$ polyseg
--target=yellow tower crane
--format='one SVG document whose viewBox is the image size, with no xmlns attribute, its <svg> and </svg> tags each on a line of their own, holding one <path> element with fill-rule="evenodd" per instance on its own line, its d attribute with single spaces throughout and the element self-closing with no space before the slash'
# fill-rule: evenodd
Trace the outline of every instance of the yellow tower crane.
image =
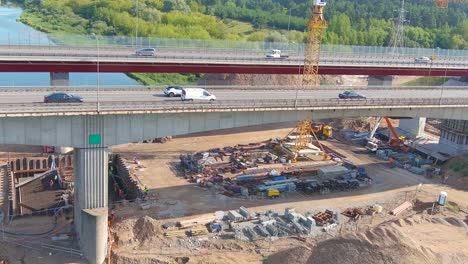
<svg viewBox="0 0 468 264">
<path fill-rule="evenodd" d="M 302 85 L 319 85 L 319 77 L 318 72 L 320 59 L 320 55 L 323 32 L 327 27 L 327 23 L 324 18 L 323 13 L 324 9 L 326 5 L 326 0 L 313 0 L 312 14 L 311 15 L 308 22 L 308 29 L 305 53 L 303 76 Z"/>
</svg>

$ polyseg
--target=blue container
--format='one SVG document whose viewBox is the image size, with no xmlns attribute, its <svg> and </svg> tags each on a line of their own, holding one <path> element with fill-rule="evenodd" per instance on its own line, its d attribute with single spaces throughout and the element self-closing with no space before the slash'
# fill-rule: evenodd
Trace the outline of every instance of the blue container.
<svg viewBox="0 0 468 264">
<path fill-rule="evenodd" d="M 273 179 L 273 181 L 277 181 L 286 180 L 286 176 L 275 176 L 271 179 Z"/>
</svg>

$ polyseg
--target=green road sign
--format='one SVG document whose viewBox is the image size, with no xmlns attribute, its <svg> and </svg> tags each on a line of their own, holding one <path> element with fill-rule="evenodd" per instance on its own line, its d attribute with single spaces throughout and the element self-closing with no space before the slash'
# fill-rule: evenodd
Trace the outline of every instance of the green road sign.
<svg viewBox="0 0 468 264">
<path fill-rule="evenodd" d="M 101 143 L 101 134 L 90 134 L 89 137 L 89 144 L 92 145 L 100 145 Z"/>
</svg>

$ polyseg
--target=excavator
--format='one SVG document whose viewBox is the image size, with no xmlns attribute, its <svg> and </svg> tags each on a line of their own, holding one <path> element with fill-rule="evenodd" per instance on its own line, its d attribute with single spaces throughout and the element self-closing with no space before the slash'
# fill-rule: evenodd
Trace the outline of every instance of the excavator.
<svg viewBox="0 0 468 264">
<path fill-rule="evenodd" d="M 389 117 L 380 117 L 378 120 L 376 125 L 367 138 L 368 140 L 366 147 L 369 151 L 374 152 L 378 150 L 378 149 L 385 148 L 400 149 L 403 151 L 407 151 L 407 147 L 404 144 L 404 137 L 402 136 L 398 136 L 391 122 Z M 392 134 L 392 136 L 384 147 L 375 142 L 375 140 L 374 136 L 383 118 L 384 120 L 385 119 L 386 123 Z"/>
</svg>

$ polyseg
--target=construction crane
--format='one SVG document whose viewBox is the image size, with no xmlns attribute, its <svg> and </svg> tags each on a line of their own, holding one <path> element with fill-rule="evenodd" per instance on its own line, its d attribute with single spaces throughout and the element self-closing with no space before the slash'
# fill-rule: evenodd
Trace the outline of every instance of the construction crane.
<svg viewBox="0 0 468 264">
<path fill-rule="evenodd" d="M 382 119 L 385 119 L 387 126 L 391 132 L 391 133 L 393 137 L 391 139 L 389 135 L 389 140 L 387 144 L 387 146 L 391 147 L 392 148 L 399 148 L 404 151 L 408 150 L 407 149 L 404 144 L 404 140 L 400 137 L 398 135 L 389 118 L 390 117 L 380 117 L 377 122 L 374 128 L 369 135 L 367 139 L 368 141 L 366 147 L 369 151 L 375 151 L 379 148 L 379 144 L 373 141 L 375 141 L 374 136 L 380 124 Z"/>
<path fill-rule="evenodd" d="M 308 29 L 305 53 L 303 76 L 302 84 L 310 86 L 311 85 L 319 85 L 319 77 L 318 73 L 320 58 L 321 45 L 323 36 L 323 32 L 327 27 L 327 23 L 324 18 L 323 13 L 324 9 L 326 5 L 326 0 L 313 0 L 312 14 L 311 15 L 308 22 Z"/>
</svg>

